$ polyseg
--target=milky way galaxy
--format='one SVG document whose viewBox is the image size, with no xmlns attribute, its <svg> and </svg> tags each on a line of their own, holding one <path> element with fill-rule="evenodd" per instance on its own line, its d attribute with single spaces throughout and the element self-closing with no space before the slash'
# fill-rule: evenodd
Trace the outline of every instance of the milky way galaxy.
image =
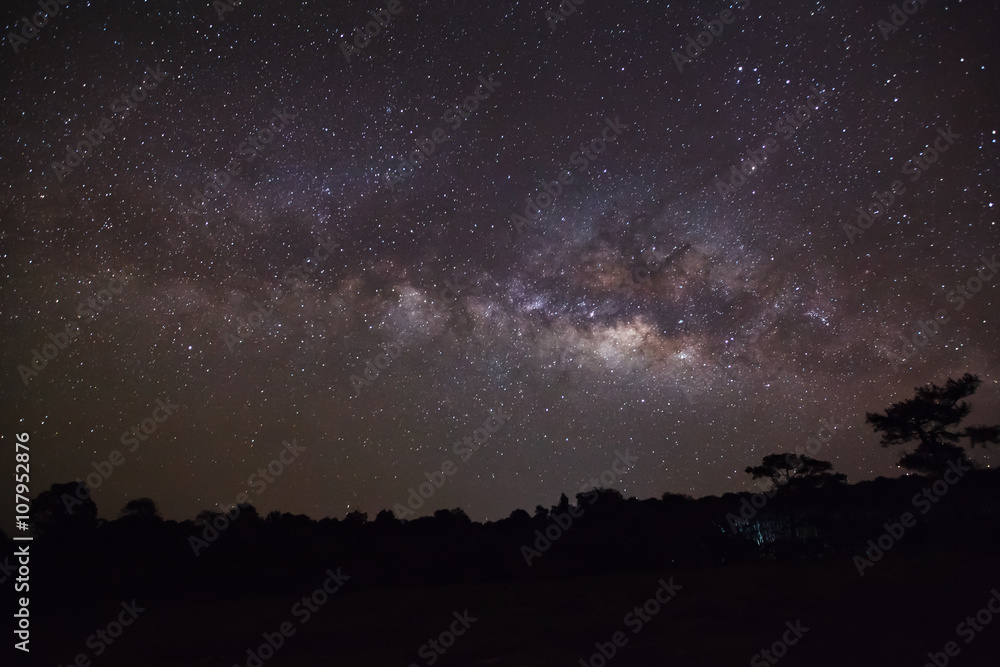
<svg viewBox="0 0 1000 667">
<path fill-rule="evenodd" d="M 884 5 L 737 2 L 710 40 L 699 35 L 728 7 L 724 3 L 585 2 L 563 16 L 558 2 L 197 2 L 94 2 L 68 4 L 30 39 L 5 40 L 2 56 L 2 309 L 4 434 L 31 433 L 35 489 L 87 476 L 117 448 L 125 460 L 92 491 L 102 516 L 114 516 L 131 497 L 151 496 L 167 517 L 181 519 L 247 492 L 262 513 L 276 509 L 319 517 L 390 508 L 450 459 L 459 467 L 422 511 L 463 506 L 474 519 L 494 519 L 572 494 L 626 450 L 637 462 L 611 485 L 632 497 L 717 494 L 751 487 L 744 469 L 769 453 L 794 450 L 831 420 L 838 428 L 819 454 L 854 481 L 898 474 L 898 451 L 881 449 L 863 416 L 912 394 L 913 386 L 973 372 L 983 377 L 972 420 L 984 424 L 1000 407 L 995 274 L 998 168 L 996 85 L 995 3 L 929 2 L 894 32 Z M 294 439 L 305 450 L 261 493 L 247 480 Z M 466 462 L 454 450 L 497 410 L 510 416 Z M 6 34 L 37 6 L 21 0 L 6 7 Z M 177 405 L 165 420 L 149 421 L 159 399 Z M 134 425 L 144 437 L 132 452 L 123 444 Z"/>
</svg>

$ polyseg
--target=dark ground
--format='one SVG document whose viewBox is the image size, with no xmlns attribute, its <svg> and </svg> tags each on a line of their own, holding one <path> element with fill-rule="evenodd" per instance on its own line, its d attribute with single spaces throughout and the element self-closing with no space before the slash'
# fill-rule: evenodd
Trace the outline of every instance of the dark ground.
<svg viewBox="0 0 1000 667">
<path fill-rule="evenodd" d="M 941 651 L 947 641 L 958 641 L 961 652 L 950 664 L 969 667 L 997 665 L 1000 652 L 1000 619 L 967 644 L 954 633 L 957 624 L 986 605 L 992 588 L 1000 586 L 997 552 L 930 549 L 917 554 L 891 552 L 860 578 L 850 559 L 793 565 L 775 563 L 624 573 L 544 581 L 422 588 L 352 590 L 352 580 L 305 624 L 291 614 L 292 604 L 312 589 L 281 595 L 251 595 L 228 599 L 198 594 L 169 599 L 168 606 L 148 605 L 132 627 L 92 663 L 103 666 L 246 665 L 246 648 L 260 644 L 262 632 L 274 632 L 283 621 L 292 621 L 297 631 L 266 665 L 428 665 L 417 653 L 421 645 L 448 628 L 453 612 L 467 610 L 476 620 L 436 665 L 578 665 L 618 630 L 625 631 L 629 641 L 609 663 L 616 665 L 722 666 L 750 664 L 754 655 L 782 637 L 786 621 L 800 621 L 809 630 L 779 663 L 789 666 L 924 665 L 928 651 Z M 96 609 L 83 599 L 63 614 L 48 616 L 34 629 L 34 646 L 55 659 L 50 664 L 68 665 L 78 652 L 94 653 L 85 646 L 87 636 L 114 617 L 114 608 Z M 624 615 L 654 594 L 663 576 L 684 588 L 636 634 L 622 623 Z M 317 587 L 324 575 L 316 572 Z"/>
</svg>

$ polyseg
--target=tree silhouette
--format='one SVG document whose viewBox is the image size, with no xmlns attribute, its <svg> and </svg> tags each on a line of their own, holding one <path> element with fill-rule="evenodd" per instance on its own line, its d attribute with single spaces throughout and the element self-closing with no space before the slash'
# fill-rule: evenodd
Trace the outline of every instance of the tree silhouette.
<svg viewBox="0 0 1000 667">
<path fill-rule="evenodd" d="M 514 510 L 513 510 L 509 517 L 511 521 L 523 524 L 530 523 L 531 517 L 526 510 L 519 508 Z"/>
<path fill-rule="evenodd" d="M 72 482 L 64 484 L 53 484 L 50 489 L 39 494 L 31 503 L 29 516 L 34 530 L 41 534 L 49 533 L 64 534 L 90 530 L 97 525 L 97 506 L 90 497 L 90 491 L 83 482 Z"/>
<path fill-rule="evenodd" d="M 566 514 L 569 510 L 569 499 L 564 492 L 560 496 L 559 503 L 551 508 L 551 513 L 555 514 L 556 513 L 562 515 Z"/>
<path fill-rule="evenodd" d="M 195 520 L 197 524 L 203 526 L 212 524 L 216 518 L 222 516 L 222 513 L 216 510 L 212 510 L 203 510 L 198 513 Z M 273 514 L 277 512 L 272 512 Z"/>
<path fill-rule="evenodd" d="M 746 467 L 745 472 L 751 475 L 753 479 L 768 478 L 777 490 L 785 487 L 796 489 L 811 487 L 820 487 L 827 483 L 836 483 L 846 481 L 846 474 L 832 472 L 833 466 L 831 462 L 815 459 L 808 456 L 789 453 L 782 454 L 772 454 L 765 456 L 760 465 Z"/>
<path fill-rule="evenodd" d="M 354 526 L 364 526 L 368 521 L 368 513 L 355 510 L 348 513 L 343 520 L 345 525 Z"/>
<path fill-rule="evenodd" d="M 383 509 L 378 512 L 375 518 L 374 523 L 379 526 L 385 526 L 396 525 L 398 522 L 392 510 Z"/>
<path fill-rule="evenodd" d="M 828 484 L 845 482 L 847 478 L 845 474 L 832 472 L 833 464 L 828 461 L 818 460 L 805 455 L 785 453 L 766 455 L 759 466 L 748 466 L 745 470 L 754 480 L 764 478 L 770 479 L 775 491 L 785 491 L 781 499 L 787 508 L 790 536 L 793 541 L 797 539 L 798 529 L 804 518 L 798 515 L 795 495 L 804 489 L 821 487 Z"/>
<path fill-rule="evenodd" d="M 446 509 L 442 509 L 436 510 L 433 514 L 434 519 L 441 525 L 452 527 L 471 525 L 471 520 L 463 509 L 459 508 L 455 508 L 450 510 Z"/>
<path fill-rule="evenodd" d="M 159 512 L 153 499 L 145 498 L 138 498 L 128 501 L 120 513 L 120 518 L 131 517 L 152 519 L 159 518 Z"/>
<path fill-rule="evenodd" d="M 916 441 L 920 443 L 915 450 L 902 456 L 898 465 L 908 470 L 938 476 L 946 471 L 950 462 L 970 462 L 960 442 L 966 438 L 972 447 L 1000 442 L 1000 425 L 967 427 L 963 430 L 953 429 L 970 413 L 971 407 L 964 399 L 975 393 L 981 382 L 978 376 L 967 374 L 957 380 L 949 378 L 943 388 L 934 384 L 916 388 L 915 397 L 891 405 L 884 413 L 867 413 L 866 422 L 872 425 L 875 431 L 882 434 L 881 446 L 887 447 Z"/>
</svg>

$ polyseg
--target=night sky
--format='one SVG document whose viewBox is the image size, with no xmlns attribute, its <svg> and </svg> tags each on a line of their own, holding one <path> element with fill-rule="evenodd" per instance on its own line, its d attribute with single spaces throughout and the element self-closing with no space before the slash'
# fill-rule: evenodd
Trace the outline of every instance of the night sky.
<svg viewBox="0 0 1000 667">
<path fill-rule="evenodd" d="M 930 0 L 894 31 L 885 3 L 667 3 L 593 0 L 578 5 L 549 1 L 480 3 L 412 0 L 381 2 L 70 2 L 30 39 L 10 38 L 38 3 L 6 2 L 0 70 L 0 221 L 3 436 L 31 434 L 33 496 L 55 483 L 83 479 L 118 449 L 123 460 L 92 494 L 103 517 L 114 517 L 129 498 L 152 497 L 166 518 L 183 519 L 246 492 L 262 514 L 275 509 L 319 517 L 390 508 L 450 460 L 456 471 L 417 514 L 458 506 L 480 521 L 573 495 L 627 452 L 636 461 L 609 485 L 639 499 L 672 492 L 699 496 L 753 488 L 745 469 L 769 453 L 795 450 L 833 421 L 833 436 L 816 454 L 854 481 L 898 474 L 899 449 L 882 449 L 863 416 L 911 395 L 915 386 L 972 371 L 983 378 L 971 422 L 992 423 L 1000 409 L 996 260 L 999 243 L 996 3 Z M 293 442 L 303 450 L 268 484 L 251 477 Z M 494 415 L 504 421 L 471 456 L 454 450 Z M 722 32 L 696 51 L 703 19 Z M 389 24 L 361 30 L 381 9 Z M 922 329 L 929 334 L 923 347 L 904 347 Z M 859 206 L 878 213 L 858 228 Z M 972 456 L 986 465 L 1000 460 L 980 449 Z"/>
</svg>

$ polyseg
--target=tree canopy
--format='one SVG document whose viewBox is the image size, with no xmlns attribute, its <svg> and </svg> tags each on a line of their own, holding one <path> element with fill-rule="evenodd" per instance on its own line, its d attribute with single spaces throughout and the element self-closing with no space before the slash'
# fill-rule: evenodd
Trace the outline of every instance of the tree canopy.
<svg viewBox="0 0 1000 667">
<path fill-rule="evenodd" d="M 981 383 L 978 376 L 967 373 L 957 380 L 949 378 L 943 387 L 933 384 L 915 388 L 915 397 L 890 405 L 884 413 L 866 413 L 866 422 L 882 435 L 881 446 L 886 447 L 915 442 L 919 443 L 916 449 L 902 456 L 900 466 L 911 471 L 932 474 L 942 474 L 946 469 L 949 461 L 969 461 L 961 442 L 966 439 L 971 447 L 1000 443 L 1000 425 L 984 426 L 968 426 L 964 430 L 956 428 L 970 413 L 971 405 L 964 400 L 975 393 Z"/>
</svg>

